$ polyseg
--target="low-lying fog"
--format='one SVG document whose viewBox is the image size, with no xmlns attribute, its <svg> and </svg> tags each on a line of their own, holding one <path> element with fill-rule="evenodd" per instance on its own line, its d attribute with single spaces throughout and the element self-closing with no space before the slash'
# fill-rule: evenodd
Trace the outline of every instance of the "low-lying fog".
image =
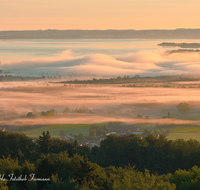
<svg viewBox="0 0 200 190">
<path fill-rule="evenodd" d="M 25 61 L 13 61 L 6 64 L 2 63 L 1 68 L 4 73 L 9 73 L 14 75 L 31 76 L 43 76 L 47 77 L 54 76 L 72 76 L 81 77 L 85 76 L 108 77 L 112 77 L 128 75 L 133 76 L 137 74 L 148 76 L 166 75 L 185 74 L 198 74 L 200 71 L 200 52 L 194 52 L 176 53 L 170 54 L 162 50 L 143 50 L 136 52 L 125 54 L 116 55 L 98 54 L 90 54 L 90 53 L 79 56 L 74 54 L 71 50 L 66 50 L 57 56 L 53 57 L 33 58 L 29 60 Z"/>
<path fill-rule="evenodd" d="M 160 121 L 159 119 L 167 115 L 167 112 L 170 112 L 172 116 L 180 115 L 175 107 L 181 102 L 186 102 L 190 104 L 190 114 L 197 115 L 200 113 L 200 104 L 199 99 L 200 89 L 196 88 L 195 89 L 161 88 L 138 88 L 118 87 L 115 85 L 108 85 L 62 84 L 58 84 L 37 82 L 14 82 L 4 83 L 6 82 L 0 84 L 1 99 L 0 110 L 0 118 L 2 124 L 24 124 L 32 123 L 36 124 L 49 123 L 96 123 L 108 121 L 114 121 L 135 122 L 134 118 L 138 115 L 149 116 L 148 123 L 167 122 L 171 122 L 171 120 Z M 50 110 L 55 108 L 55 117 L 41 117 L 41 112 Z M 33 107 L 36 112 L 34 118 L 28 118 L 26 113 L 32 112 Z M 174 120 L 173 122 L 181 123 L 190 122 L 186 121 Z M 63 113 L 65 108 L 69 108 L 67 112 Z M 83 113 L 78 112 L 79 109 L 83 109 Z M 144 122 L 144 120 L 137 120 L 137 122 Z"/>
<path fill-rule="evenodd" d="M 186 74 L 193 77 L 199 75 L 200 69 L 200 52 L 182 52 L 170 53 L 162 49 L 152 49 L 150 44 L 143 49 L 142 47 L 136 51 L 131 51 L 131 42 L 124 42 L 126 46 L 120 49 L 113 41 L 110 45 L 111 50 L 106 46 L 98 42 L 98 46 L 89 45 L 91 49 L 96 48 L 97 51 L 90 52 L 87 48 L 79 55 L 75 49 L 68 49 L 57 54 L 49 56 L 49 54 L 39 57 L 32 55 L 34 57 L 16 61 L 1 62 L 0 67 L 0 82 L 1 99 L 0 110 L 0 119 L 2 123 L 12 124 L 13 123 L 23 123 L 31 122 L 41 124 L 41 122 L 48 123 L 97 123 L 107 121 L 119 120 L 127 122 L 132 122 L 137 115 L 149 116 L 148 122 L 155 122 L 170 112 L 172 117 L 181 116 L 175 107 L 181 102 L 186 102 L 190 104 L 190 111 L 189 115 L 198 115 L 200 112 L 200 104 L 199 100 L 200 88 L 154 88 L 120 87 L 116 85 L 62 84 L 55 84 L 46 82 L 53 79 L 60 80 L 70 80 L 76 78 L 80 79 L 87 78 L 114 77 L 127 75 L 132 76 L 139 75 L 148 76 Z M 24 80 L 23 77 L 28 76 L 31 81 L 34 76 L 40 77 L 44 76 L 43 78 L 45 82 L 11 82 L 4 82 L 8 80 L 16 81 L 9 75 L 20 76 L 18 80 Z M 55 109 L 55 117 L 41 117 L 41 112 L 50 110 Z M 28 118 L 27 113 L 33 110 L 35 110 L 34 117 Z M 63 113 L 65 108 L 68 108 L 68 112 Z M 117 51 L 111 52 L 115 46 Z M 174 122 L 186 122 L 184 121 L 174 120 Z M 99 51 L 105 47 L 105 51 Z"/>
</svg>

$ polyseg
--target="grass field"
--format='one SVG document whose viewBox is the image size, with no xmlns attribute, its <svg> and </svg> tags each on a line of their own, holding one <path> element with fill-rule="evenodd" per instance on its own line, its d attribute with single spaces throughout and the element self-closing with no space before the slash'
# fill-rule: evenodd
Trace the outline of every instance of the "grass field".
<svg viewBox="0 0 200 190">
<path fill-rule="evenodd" d="M 170 140 L 182 139 L 186 140 L 193 139 L 200 141 L 200 133 L 190 133 L 192 132 L 188 133 L 184 132 L 185 133 L 180 133 L 176 132 L 178 133 L 171 133 L 166 137 Z"/>
<path fill-rule="evenodd" d="M 30 137 L 34 137 L 38 138 L 42 133 L 44 131 L 49 131 L 52 137 L 56 138 L 60 137 L 59 134 L 61 130 L 65 131 L 66 134 L 71 134 L 78 135 L 79 133 L 83 134 L 84 137 L 88 137 L 89 135 L 89 129 L 92 124 L 56 124 L 54 125 L 52 125 L 45 127 L 34 129 L 22 132 L 23 133 Z M 94 125 L 102 126 L 103 124 L 107 125 L 107 123 L 101 123 L 99 124 L 93 124 Z"/>
<path fill-rule="evenodd" d="M 155 130 L 156 128 L 154 127 L 156 126 L 148 123 L 142 123 L 140 124 L 135 124 L 136 127 L 141 127 L 142 130 L 146 129 L 149 130 Z M 127 124 L 129 123 L 122 123 L 126 125 Z"/>
<path fill-rule="evenodd" d="M 92 124 L 56 124 L 54 125 L 52 125 L 45 127 L 34 129 L 22 132 L 23 133 L 30 137 L 38 138 L 42 133 L 44 131 L 49 131 L 52 137 L 56 138 L 60 137 L 59 134 L 61 130 L 65 131 L 66 134 L 71 134 L 78 135 L 79 133 L 83 134 L 84 137 L 88 137 L 89 135 L 89 129 Z M 144 125 L 136 125 L 139 126 L 141 127 L 141 129 L 155 130 L 155 126 L 150 125 L 146 125 L 142 124 Z M 103 125 L 108 125 L 108 123 L 99 123 L 97 124 L 93 124 L 94 125 L 102 126 Z"/>
<path fill-rule="evenodd" d="M 200 115 L 176 115 L 175 117 L 176 119 L 187 120 L 200 120 Z"/>
<path fill-rule="evenodd" d="M 140 126 L 143 131 L 144 129 L 151 130 L 155 130 L 160 131 L 154 127 L 156 126 L 146 126 L 142 125 L 144 126 Z"/>
<path fill-rule="evenodd" d="M 72 134 L 70 133 L 77 135 L 80 133 L 83 134 L 84 137 L 88 137 L 89 135 L 89 126 L 90 128 L 91 124 L 66 124 L 64 125 L 51 125 L 49 126 L 31 130 L 25 131 L 23 133 L 30 137 L 38 138 L 42 133 L 44 131 L 49 131 L 52 137 L 56 138 L 60 137 L 59 134 L 61 130 L 64 130 L 66 134 Z M 184 140 L 195 139 L 199 141 L 200 141 L 200 128 L 198 127 L 189 128 L 187 127 L 175 127 L 173 132 L 168 135 L 167 137 L 169 140 L 184 139 Z M 145 125 L 141 125 L 142 130 L 143 129 L 154 130 L 155 128 L 155 126 L 149 125 L 150 126 Z M 106 124 L 108 123 L 106 123 L 103 123 L 99 124 L 95 124 L 100 126 Z"/>
<path fill-rule="evenodd" d="M 75 135 L 79 135 L 77 134 L 82 133 L 84 137 L 90 136 L 89 135 L 89 128 L 65 128 L 67 127 L 63 128 L 55 128 L 43 127 L 41 128 L 35 129 L 22 132 L 23 133 L 30 137 L 34 137 L 37 138 L 41 135 L 42 135 L 43 130 L 44 131 L 49 131 L 52 137 L 56 138 L 60 137 L 59 134 L 61 130 L 65 131 L 66 134 L 71 134 L 71 133 Z"/>
<path fill-rule="evenodd" d="M 92 125 L 96 125 L 101 126 L 109 124 L 107 123 L 99 123 L 95 124 L 58 124 L 47 126 L 50 128 L 48 129 L 66 128 L 71 129 L 75 128 L 86 129 L 87 127 L 87 129 Z"/>
<path fill-rule="evenodd" d="M 174 127 L 172 132 L 200 132 L 200 126 L 190 125 L 186 126 L 178 126 Z"/>
<path fill-rule="evenodd" d="M 173 132 L 184 132 L 188 133 L 195 132 L 200 132 L 200 128 L 191 128 L 193 129 L 184 128 L 186 129 L 182 128 L 180 129 L 174 129 Z"/>
</svg>

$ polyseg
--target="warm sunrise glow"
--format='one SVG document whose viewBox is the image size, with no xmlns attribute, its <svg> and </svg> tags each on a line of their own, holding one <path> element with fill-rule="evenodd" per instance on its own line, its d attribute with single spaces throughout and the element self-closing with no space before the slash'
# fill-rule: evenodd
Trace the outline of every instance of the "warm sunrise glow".
<svg viewBox="0 0 200 190">
<path fill-rule="evenodd" d="M 200 190 L 200 58 L 200 31 L 199 16 L 200 0 L 68 0 L 0 0 L 0 190 L 56 190 L 60 189 L 77 190 L 101 189 L 110 190 L 162 190 Z"/>
<path fill-rule="evenodd" d="M 171 0 L 116 0 L 72 0 L 74 1 L 66 0 L 45 0 L 41 1 L 37 0 L 8 0 L 10 1 L 0 0 L 1 5 L 0 8 L 0 30 L 22 30 L 55 29 L 137 29 L 164 29 L 187 28 L 199 28 L 199 13 L 200 1 L 196 0 L 181 0 L 183 1 L 178 0 L 175 2 Z"/>
</svg>

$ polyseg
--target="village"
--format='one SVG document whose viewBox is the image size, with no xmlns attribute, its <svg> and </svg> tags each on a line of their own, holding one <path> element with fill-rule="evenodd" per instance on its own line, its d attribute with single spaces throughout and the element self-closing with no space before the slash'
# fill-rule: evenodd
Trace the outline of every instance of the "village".
<svg viewBox="0 0 200 190">
<path fill-rule="evenodd" d="M 134 134 L 137 135 L 141 136 L 143 132 L 142 131 L 140 127 L 136 127 L 135 125 L 123 125 L 115 124 L 117 125 L 112 125 L 108 127 L 108 133 L 99 135 L 97 136 L 86 137 L 79 139 L 77 139 L 76 135 L 71 134 L 67 135 L 64 135 L 58 139 L 63 140 L 65 140 L 70 142 L 74 142 L 76 139 L 79 144 L 79 146 L 87 146 L 89 147 L 100 146 L 100 143 L 101 141 L 106 139 L 109 135 L 114 134 L 115 134 L 121 137 L 128 135 Z"/>
</svg>

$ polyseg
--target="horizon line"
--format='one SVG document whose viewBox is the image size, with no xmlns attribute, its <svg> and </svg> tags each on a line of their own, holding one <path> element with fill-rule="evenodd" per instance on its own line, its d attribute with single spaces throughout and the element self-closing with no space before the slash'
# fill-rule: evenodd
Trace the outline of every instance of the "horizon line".
<svg viewBox="0 0 200 190">
<path fill-rule="evenodd" d="M 136 31 L 141 31 L 156 30 L 172 30 L 170 31 L 177 30 L 196 30 L 200 29 L 200 28 L 176 28 L 174 29 L 136 29 L 138 30 L 134 29 L 39 29 L 25 30 L 27 29 L 21 30 L 0 30 L 0 32 L 15 31 L 46 31 L 50 30 L 65 31 L 70 31 L 75 30 L 79 31 L 77 30 L 82 31 L 95 31 L 93 30 L 102 31 L 112 30 L 121 31 L 125 31 L 129 30 Z"/>
</svg>

